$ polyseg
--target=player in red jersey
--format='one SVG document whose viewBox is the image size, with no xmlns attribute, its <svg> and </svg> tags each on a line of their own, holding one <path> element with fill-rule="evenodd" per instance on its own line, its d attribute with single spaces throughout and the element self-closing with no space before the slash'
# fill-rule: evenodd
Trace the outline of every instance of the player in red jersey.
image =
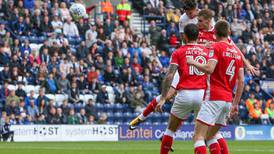
<svg viewBox="0 0 274 154">
<path fill-rule="evenodd" d="M 219 145 L 217 141 L 214 137 L 221 127 L 226 125 L 226 117 L 232 116 L 236 114 L 239 101 L 242 94 L 244 83 L 244 77 L 243 62 L 241 52 L 234 44 L 228 41 L 228 37 L 230 32 L 230 27 L 228 22 L 224 20 L 221 20 L 216 23 L 215 28 L 215 32 L 216 38 L 218 42 L 212 45 L 212 49 L 209 53 L 209 60 L 207 64 L 201 64 L 197 62 L 190 58 L 187 59 L 187 63 L 194 66 L 204 73 L 210 74 L 210 88 L 209 86 L 210 93 L 206 97 L 206 101 L 202 105 L 197 117 L 195 127 L 194 140 L 195 154 L 206 154 L 206 150 L 205 139 L 207 139 L 207 145 L 209 146 L 211 154 L 220 154 L 221 150 Z M 232 93 L 236 83 L 236 79 L 237 81 L 235 98 L 233 99 Z"/>
<path fill-rule="evenodd" d="M 177 92 L 171 111 L 169 118 L 168 126 L 166 130 L 162 139 L 161 150 L 160 154 L 167 154 L 171 148 L 173 141 L 173 137 L 177 129 L 181 123 L 192 110 L 194 110 L 194 113 L 197 114 L 204 97 L 205 90 L 206 86 L 206 74 L 199 71 L 195 68 L 186 64 L 186 58 L 188 57 L 193 59 L 199 63 L 204 64 L 206 63 L 208 55 L 208 49 L 202 45 L 197 45 L 197 40 L 199 32 L 197 25 L 193 24 L 187 24 L 184 29 L 184 41 L 186 44 L 174 51 L 171 57 L 171 60 L 168 71 L 164 80 L 162 84 L 162 91 L 160 101 L 156 107 L 157 112 L 162 112 L 162 107 L 167 99 L 167 95 L 169 90 L 175 73 L 178 71 L 180 78 L 179 82 L 176 88 Z"/>
</svg>

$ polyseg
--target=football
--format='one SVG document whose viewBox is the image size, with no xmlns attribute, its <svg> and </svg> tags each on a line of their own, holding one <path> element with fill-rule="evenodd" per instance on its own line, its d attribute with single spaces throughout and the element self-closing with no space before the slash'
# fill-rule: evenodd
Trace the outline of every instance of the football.
<svg viewBox="0 0 274 154">
<path fill-rule="evenodd" d="M 85 18 L 87 16 L 85 6 L 83 4 L 77 3 L 75 3 L 71 5 L 70 9 L 69 9 L 72 16 L 76 18 Z"/>
</svg>

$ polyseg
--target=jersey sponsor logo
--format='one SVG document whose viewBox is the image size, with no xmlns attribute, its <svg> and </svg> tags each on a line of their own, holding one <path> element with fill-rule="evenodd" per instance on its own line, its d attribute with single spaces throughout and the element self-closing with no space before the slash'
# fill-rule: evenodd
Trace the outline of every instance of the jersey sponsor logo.
<svg viewBox="0 0 274 154">
<path fill-rule="evenodd" d="M 209 52 L 209 58 L 212 58 L 214 56 L 214 52 L 215 51 L 211 50 Z"/>
</svg>

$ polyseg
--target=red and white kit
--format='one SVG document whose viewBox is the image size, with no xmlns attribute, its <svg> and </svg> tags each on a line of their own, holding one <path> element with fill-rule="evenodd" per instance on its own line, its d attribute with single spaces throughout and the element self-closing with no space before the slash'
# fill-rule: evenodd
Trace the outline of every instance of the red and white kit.
<svg viewBox="0 0 274 154">
<path fill-rule="evenodd" d="M 195 114 L 197 114 L 201 103 L 203 100 L 205 90 L 206 86 L 206 75 L 194 67 L 187 65 L 186 60 L 187 56 L 188 57 L 192 58 L 197 61 L 204 64 L 207 62 L 208 56 L 208 50 L 203 45 L 193 44 L 187 44 L 174 51 L 171 57 L 171 64 L 179 65 L 178 71 L 180 78 L 179 82 L 176 88 L 177 92 L 174 103 L 171 110 L 171 114 L 172 114 L 180 119 L 184 119 L 194 108 Z"/>
<path fill-rule="evenodd" d="M 218 42 L 213 44 L 212 43 L 212 47 L 209 52 L 209 61 L 212 60 L 216 61 L 217 63 L 216 67 L 214 71 L 210 76 L 210 83 L 208 89 L 209 93 L 206 97 L 206 101 L 202 104 L 201 109 L 198 115 L 197 120 L 204 123 L 208 125 L 213 125 L 217 124 L 225 126 L 226 124 L 226 119 L 228 116 L 230 110 L 232 99 L 233 99 L 232 92 L 235 85 L 238 73 L 240 69 L 243 69 L 243 61 L 240 53 L 241 51 L 232 43 L 222 42 Z"/>
</svg>

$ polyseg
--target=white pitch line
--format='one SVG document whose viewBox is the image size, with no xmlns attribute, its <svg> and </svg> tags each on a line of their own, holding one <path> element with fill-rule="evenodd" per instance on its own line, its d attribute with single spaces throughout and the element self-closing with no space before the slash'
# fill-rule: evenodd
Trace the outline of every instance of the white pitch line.
<svg viewBox="0 0 274 154">
<path fill-rule="evenodd" d="M 0 149 L 17 149 L 38 150 L 42 150 L 40 149 L 47 150 L 86 150 L 97 150 L 102 151 L 109 150 L 104 147 L 88 148 L 78 147 L 80 148 L 74 147 L 44 147 L 46 146 L 40 147 L 6 147 L 6 146 L 4 147 L 0 146 Z M 256 149 L 238 148 L 232 148 L 234 149 L 230 149 L 230 151 L 241 152 L 269 152 L 274 153 L 274 149 Z M 140 147 L 130 148 L 122 148 L 117 147 L 117 148 L 110 149 L 113 151 L 121 151 L 140 150 L 146 150 L 151 151 L 160 150 L 157 148 L 146 148 L 140 149 Z M 177 148 L 175 149 L 182 150 L 190 150 L 190 148 Z"/>
</svg>

